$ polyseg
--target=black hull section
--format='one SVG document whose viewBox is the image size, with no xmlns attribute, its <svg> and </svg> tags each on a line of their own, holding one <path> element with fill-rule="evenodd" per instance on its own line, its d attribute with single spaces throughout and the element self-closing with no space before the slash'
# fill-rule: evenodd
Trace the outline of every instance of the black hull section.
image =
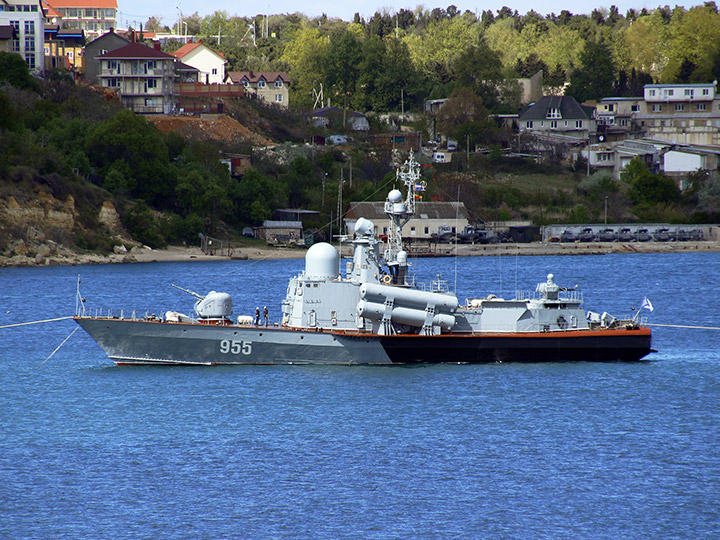
<svg viewBox="0 0 720 540">
<path fill-rule="evenodd" d="M 481 336 L 390 336 L 381 338 L 381 343 L 386 353 L 394 363 L 414 364 L 419 363 L 487 363 L 518 362 L 532 363 L 543 362 L 575 362 L 579 361 L 602 362 L 628 362 L 639 361 L 651 352 L 651 337 L 649 332 L 629 331 L 621 334 L 614 334 L 610 332 L 588 332 L 581 335 L 560 334 L 556 335 L 538 334 L 531 336 L 499 336 L 495 335 Z"/>
</svg>

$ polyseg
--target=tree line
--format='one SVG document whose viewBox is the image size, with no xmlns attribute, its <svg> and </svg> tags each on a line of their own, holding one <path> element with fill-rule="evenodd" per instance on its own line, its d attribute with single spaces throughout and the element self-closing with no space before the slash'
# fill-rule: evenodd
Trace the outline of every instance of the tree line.
<svg viewBox="0 0 720 540">
<path fill-rule="evenodd" d="M 229 70 L 286 71 L 292 80 L 291 103 L 304 109 L 315 105 L 313 90 L 319 92 L 321 84 L 325 97 L 360 110 L 382 112 L 418 109 L 424 99 L 446 97 L 459 88 L 475 84 L 475 91 L 492 112 L 510 111 L 517 107 L 517 92 L 502 87 L 502 81 L 543 71 L 546 84 L 560 86 L 567 81 L 574 84 L 578 97 L 598 99 L 612 95 L 636 94 L 647 82 L 708 82 L 720 78 L 720 17 L 715 1 L 689 8 L 662 6 L 653 9 L 629 10 L 622 15 L 616 6 L 595 9 L 588 15 L 564 11 L 542 15 L 532 10 L 523 15 L 505 6 L 498 11 L 462 12 L 455 7 L 377 12 L 367 20 L 356 14 L 351 22 L 324 16 L 311 18 L 298 13 L 236 17 L 221 10 L 202 18 L 197 13 L 183 18 L 190 32 L 226 55 Z M 170 30 L 153 17 L 145 23 L 148 30 Z M 588 85 L 585 81 L 602 79 L 605 85 Z"/>
</svg>

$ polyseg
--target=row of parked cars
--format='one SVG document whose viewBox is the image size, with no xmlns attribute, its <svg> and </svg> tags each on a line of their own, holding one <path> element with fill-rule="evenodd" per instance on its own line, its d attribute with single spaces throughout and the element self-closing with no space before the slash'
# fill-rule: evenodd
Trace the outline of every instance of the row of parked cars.
<svg viewBox="0 0 720 540">
<path fill-rule="evenodd" d="M 605 228 L 596 233 L 590 227 L 582 229 L 580 233 L 576 233 L 571 229 L 567 229 L 560 235 L 560 242 L 591 242 L 595 241 L 604 242 L 611 242 L 615 241 L 624 242 L 638 241 L 643 242 L 654 240 L 659 242 L 676 241 L 699 241 L 704 240 L 704 235 L 702 229 L 694 229 L 690 230 L 680 229 L 671 230 L 667 228 L 660 228 L 656 230 L 651 234 L 647 228 L 640 228 L 633 230 L 629 228 L 621 228 L 617 231 L 612 228 Z"/>
</svg>

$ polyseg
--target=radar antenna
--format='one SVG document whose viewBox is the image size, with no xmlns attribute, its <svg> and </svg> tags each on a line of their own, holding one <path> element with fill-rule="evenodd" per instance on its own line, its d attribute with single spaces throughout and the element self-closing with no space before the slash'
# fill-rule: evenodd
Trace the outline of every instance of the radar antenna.
<svg viewBox="0 0 720 540">
<path fill-rule="evenodd" d="M 387 243 L 384 253 L 384 261 L 393 274 L 393 283 L 406 285 L 407 271 L 407 253 L 403 250 L 402 237 L 402 229 L 415 214 L 417 200 L 422 198 L 422 194 L 426 188 L 426 182 L 420 179 L 420 164 L 415 160 L 413 151 L 411 149 L 408 159 L 396 169 L 396 180 L 405 185 L 406 193 L 404 202 L 401 191 L 395 189 L 390 192 L 386 201 L 384 209 L 390 220 Z"/>
</svg>

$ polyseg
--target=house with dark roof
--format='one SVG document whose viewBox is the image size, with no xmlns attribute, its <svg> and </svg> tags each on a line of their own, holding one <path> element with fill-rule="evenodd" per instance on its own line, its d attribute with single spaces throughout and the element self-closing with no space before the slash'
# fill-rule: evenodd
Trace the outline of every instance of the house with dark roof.
<svg viewBox="0 0 720 540">
<path fill-rule="evenodd" d="M 256 73 L 252 71 L 245 71 L 241 72 L 228 72 L 226 76 L 226 82 L 243 85 L 248 95 L 254 96 L 258 99 L 283 107 L 289 107 L 289 89 L 291 82 L 287 74 L 283 72 L 266 72 Z"/>
<path fill-rule="evenodd" d="M 581 105 L 571 96 L 543 96 L 542 98 L 522 109 L 518 121 L 519 128 L 521 132 L 543 135 L 551 135 L 560 136 L 566 139 L 581 141 L 588 141 L 594 139 L 597 132 L 597 128 L 593 107 Z"/>
<path fill-rule="evenodd" d="M 9 53 L 13 52 L 13 43 L 17 38 L 17 34 L 13 25 L 0 25 L 0 51 Z"/>
<path fill-rule="evenodd" d="M 176 73 L 175 68 L 176 58 L 159 50 L 140 43 L 131 43 L 125 46 L 97 57 L 100 63 L 98 79 L 99 85 L 116 90 L 124 107 L 141 114 L 169 114 L 175 109 L 174 88 Z"/>
<path fill-rule="evenodd" d="M 187 43 L 171 54 L 179 59 L 185 64 L 196 68 L 199 72 L 199 77 L 198 82 L 209 84 L 222 84 L 225 79 L 225 65 L 227 62 L 222 54 L 213 50 L 201 41 L 191 43 Z"/>
<path fill-rule="evenodd" d="M 311 123 L 317 127 L 332 127 L 334 118 L 336 124 L 342 124 L 343 117 L 350 128 L 356 131 L 369 131 L 370 127 L 367 118 L 364 114 L 358 112 L 346 110 L 343 115 L 343 110 L 337 107 L 324 107 L 310 112 Z"/>
<path fill-rule="evenodd" d="M 126 46 L 132 42 L 111 30 L 105 34 L 91 41 L 85 45 L 84 54 L 84 80 L 91 84 L 99 84 L 98 78 L 100 67 L 99 56 Z"/>
<path fill-rule="evenodd" d="M 469 214 L 463 202 L 417 202 L 415 214 L 405 225 L 402 230 L 402 237 L 407 240 L 431 240 L 433 234 L 437 234 L 441 227 L 453 233 L 460 233 L 469 223 Z M 385 202 L 367 202 L 351 202 L 344 218 L 345 229 L 350 234 L 354 233 L 356 220 L 363 217 L 373 222 L 375 229 L 376 235 L 388 235 L 389 221 L 385 209 Z"/>
</svg>

